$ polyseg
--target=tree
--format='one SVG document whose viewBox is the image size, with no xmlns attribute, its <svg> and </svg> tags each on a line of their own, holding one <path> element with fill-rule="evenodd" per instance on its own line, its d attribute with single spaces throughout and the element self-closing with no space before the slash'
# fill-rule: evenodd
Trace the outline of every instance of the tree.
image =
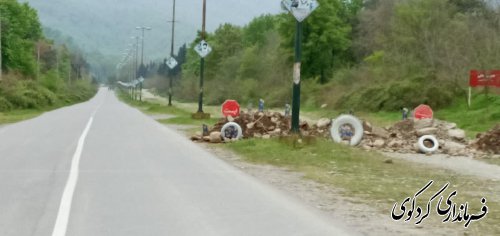
<svg viewBox="0 0 500 236">
<path fill-rule="evenodd" d="M 35 42 L 38 42 L 42 37 L 42 33 L 41 26 L 39 22 L 37 12 L 26 3 L 21 4 L 14 0 L 3 1 L 0 5 L 2 28 L 2 55 L 3 68 L 9 70 L 17 70 L 26 75 L 30 76 L 34 76 L 36 72 L 36 62 L 34 56 Z"/>
<path fill-rule="evenodd" d="M 321 83 L 326 83 L 327 79 L 332 75 L 334 68 L 339 68 L 342 66 L 350 64 L 353 57 L 350 54 L 352 28 L 350 22 L 355 14 L 358 8 L 349 5 L 354 3 L 358 4 L 358 1 L 324 0 L 319 1 L 320 7 L 303 22 L 303 36 L 302 34 L 303 43 L 302 74 L 304 78 L 309 78 L 320 77 Z M 288 17 L 283 18 L 279 28 L 281 34 L 284 39 L 284 46 L 292 50 L 295 38 L 295 21 L 290 15 Z"/>
</svg>

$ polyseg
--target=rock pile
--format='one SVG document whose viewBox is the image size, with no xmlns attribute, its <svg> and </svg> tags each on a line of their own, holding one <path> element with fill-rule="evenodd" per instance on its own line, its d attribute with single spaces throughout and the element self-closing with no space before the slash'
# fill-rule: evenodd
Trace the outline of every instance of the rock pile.
<svg viewBox="0 0 500 236">
<path fill-rule="evenodd" d="M 361 147 L 368 150 L 375 149 L 391 152 L 414 153 L 419 151 L 417 143 L 419 138 L 424 135 L 433 135 L 438 139 L 440 146 L 438 153 L 444 153 L 454 155 L 467 155 L 470 151 L 467 147 L 468 143 L 464 131 L 457 128 L 456 124 L 433 119 L 424 119 L 422 120 L 407 120 L 401 121 L 389 127 L 382 128 L 373 126 L 367 122 L 363 122 L 365 133 L 361 143 Z"/>
<path fill-rule="evenodd" d="M 495 154 L 500 154 L 500 125 L 498 125 L 491 130 L 485 133 L 481 133 L 477 135 L 477 139 L 475 140 L 471 146 L 475 148 L 484 152 Z"/>
<path fill-rule="evenodd" d="M 439 145 L 438 153 L 453 155 L 474 155 L 481 152 L 497 154 L 500 154 L 500 124 L 488 132 L 483 134 L 479 134 L 476 141 L 470 142 L 466 139 L 465 131 L 458 128 L 456 124 L 434 119 L 424 119 L 422 120 L 406 120 L 395 123 L 394 125 L 382 128 L 371 125 L 369 122 L 363 121 L 364 134 L 363 139 L 359 146 L 364 149 L 371 150 L 378 150 L 390 152 L 409 153 L 416 153 L 420 151 L 417 144 L 419 137 L 425 135 L 433 135 L 437 138 Z M 219 143 L 224 141 L 221 137 L 221 128 L 228 122 L 235 122 L 241 126 L 243 133 L 243 138 L 259 138 L 268 139 L 272 137 L 286 136 L 290 135 L 291 119 L 278 112 L 266 112 L 250 113 L 242 112 L 240 116 L 236 118 L 230 117 L 220 119 L 205 135 L 199 134 L 192 136 L 192 141 L 201 141 L 215 143 Z M 304 121 L 300 121 L 300 128 L 302 136 L 309 136 L 320 137 L 331 139 L 330 131 L 332 120 L 327 118 L 322 118 L 312 125 Z"/>
<path fill-rule="evenodd" d="M 250 113 L 242 112 L 239 117 L 234 118 L 229 116 L 229 117 L 220 119 L 209 131 L 207 136 L 211 136 L 212 138 L 204 137 L 200 134 L 195 135 L 190 138 L 194 141 L 219 142 L 219 139 L 214 138 L 218 132 L 219 136 L 222 128 L 227 122 L 234 122 L 241 126 L 243 133 L 243 138 L 261 138 L 268 139 L 272 137 L 287 136 L 290 134 L 291 124 L 291 119 L 278 112 L 264 112 Z M 300 126 L 301 134 L 305 136 L 312 136 L 330 138 L 330 130 L 331 120 L 327 118 L 324 118 L 319 120 L 316 124 L 311 125 L 307 122 L 303 121 L 300 122 Z"/>
</svg>

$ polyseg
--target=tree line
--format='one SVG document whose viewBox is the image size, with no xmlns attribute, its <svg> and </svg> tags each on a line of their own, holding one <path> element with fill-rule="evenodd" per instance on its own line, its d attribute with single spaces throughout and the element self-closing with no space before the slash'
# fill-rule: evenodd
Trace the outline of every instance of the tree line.
<svg viewBox="0 0 500 236">
<path fill-rule="evenodd" d="M 472 0 L 319 0 L 320 6 L 303 24 L 303 57 L 302 72 L 303 84 L 302 103 L 306 106 L 319 106 L 326 103 L 331 108 L 375 111 L 386 110 L 395 110 L 405 106 L 410 107 L 425 103 L 437 108 L 447 107 L 459 99 L 465 99 L 469 69 L 495 69 L 500 61 L 500 21 L 498 7 L 488 1 Z M 214 50 L 206 57 L 205 78 L 205 101 L 210 104 L 220 104 L 228 98 L 236 99 L 244 104 L 251 103 L 255 105 L 259 98 L 263 98 L 267 104 L 280 107 L 291 101 L 291 90 L 295 20 L 290 14 L 264 15 L 257 17 L 244 27 L 223 23 L 214 32 L 207 34 L 207 41 Z M 192 49 L 200 40 L 199 35 L 189 46 L 180 78 L 174 89 L 177 99 L 194 102 L 199 89 L 199 56 Z"/>
<path fill-rule="evenodd" d="M 89 74 L 89 66 L 82 52 L 57 32 L 46 28 L 46 34 L 58 39 L 53 40 L 45 36 L 37 12 L 26 3 L 20 3 L 16 0 L 2 0 L 0 4 L 2 75 L 0 82 L 0 112 L 15 109 L 40 109 L 72 103 L 87 99 L 95 93 L 95 85 L 90 84 L 92 80 Z"/>
</svg>

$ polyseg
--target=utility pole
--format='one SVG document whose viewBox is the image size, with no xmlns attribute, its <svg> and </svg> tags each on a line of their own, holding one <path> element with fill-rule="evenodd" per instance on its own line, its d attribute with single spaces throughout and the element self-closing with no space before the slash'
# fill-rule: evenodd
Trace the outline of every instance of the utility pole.
<svg viewBox="0 0 500 236">
<path fill-rule="evenodd" d="M 172 25 L 172 32 L 170 56 L 172 59 L 174 56 L 174 52 L 175 26 L 175 16 L 176 4 L 176 0 L 173 0 L 173 8 Z M 172 96 L 173 78 L 173 74 L 171 73 L 169 77 L 169 96 L 168 105 L 171 106 L 172 106 Z M 173 68 L 170 69 L 173 70 Z"/>
<path fill-rule="evenodd" d="M 37 72 L 36 79 L 39 80 L 40 78 L 39 79 L 40 73 L 40 43 L 41 42 L 37 41 Z"/>
<path fill-rule="evenodd" d="M 201 57 L 200 66 L 200 89 L 199 93 L 198 110 L 197 112 L 199 113 L 203 113 L 203 98 L 204 70 L 204 65 L 205 61 L 204 57 Z M 206 0 L 203 0 L 203 9 L 202 22 L 202 26 L 201 39 L 204 40 L 205 40 L 205 34 L 206 14 Z"/>
<path fill-rule="evenodd" d="M 59 70 L 59 51 L 57 45 L 55 49 L 56 53 L 56 75 L 58 80 L 60 76 L 59 73 L 60 73 Z"/>
<path fill-rule="evenodd" d="M 295 55 L 293 75 L 293 88 L 292 111 L 292 119 L 291 124 L 293 133 L 299 133 L 300 131 L 299 125 L 300 103 L 301 81 L 301 56 L 302 52 L 301 47 L 302 23 L 303 22 L 297 21 L 296 25 L 295 46 Z"/>
<path fill-rule="evenodd" d="M 141 30 L 142 32 L 142 38 L 141 55 L 141 66 L 144 66 L 144 44 L 145 30 L 152 30 L 152 28 L 150 27 L 143 26 L 139 26 L 135 28 L 138 30 Z M 142 74 L 141 76 L 143 76 Z"/>
<path fill-rule="evenodd" d="M 2 63 L 2 27 L 1 12 L 0 13 L 0 82 L 2 79 L 2 72 L 3 74 L 2 68 L 3 64 Z"/>
</svg>

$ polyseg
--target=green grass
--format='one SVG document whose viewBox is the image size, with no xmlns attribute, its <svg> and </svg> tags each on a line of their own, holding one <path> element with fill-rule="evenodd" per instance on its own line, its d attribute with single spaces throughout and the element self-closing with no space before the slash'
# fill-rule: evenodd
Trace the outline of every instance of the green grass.
<svg viewBox="0 0 500 236">
<path fill-rule="evenodd" d="M 246 140 L 225 145 L 227 147 L 242 155 L 245 160 L 253 163 L 274 165 L 305 173 L 307 178 L 338 188 L 345 189 L 345 196 L 352 196 L 360 199 L 364 202 L 376 207 L 384 214 L 389 215 L 392 205 L 396 202 L 402 202 L 405 198 L 414 194 L 430 180 L 434 180 L 436 184 L 423 195 L 423 199 L 427 198 L 446 182 L 450 182 L 451 186 L 445 194 L 457 189 L 459 194 L 455 201 L 461 203 L 468 201 L 472 212 L 478 212 L 480 208 L 479 202 L 482 196 L 487 197 L 490 210 L 487 218 L 471 226 L 469 232 L 477 232 L 477 235 L 500 235 L 500 225 L 496 224 L 500 221 L 500 184 L 463 176 L 453 172 L 399 160 L 393 160 L 392 164 L 384 163 L 388 158 L 373 152 L 368 152 L 339 145 L 323 139 L 314 141 L 308 144 L 298 144 L 286 139 L 272 139 L 270 140 Z M 439 217 L 427 219 L 426 224 L 440 224 Z M 443 224 L 443 227 L 452 227 L 463 230 L 463 225 Z"/>
<path fill-rule="evenodd" d="M 15 111 L 4 112 L 0 112 L 0 124 L 6 124 L 18 122 L 20 121 L 34 118 L 44 113 L 46 111 L 44 110 L 13 110 Z"/>
<path fill-rule="evenodd" d="M 193 119 L 189 116 L 179 116 L 175 117 L 166 119 L 158 120 L 160 123 L 166 124 L 185 125 L 189 125 L 201 127 L 204 124 L 211 126 L 216 123 L 217 123 L 219 119 L 215 118 L 205 119 Z"/>
<path fill-rule="evenodd" d="M 437 111 L 435 114 L 437 118 L 457 123 L 457 126 L 467 131 L 467 135 L 472 138 L 479 132 L 484 132 L 493 128 L 496 124 L 500 124 L 500 96 L 492 94 L 488 95 L 481 94 L 474 97 L 473 96 L 471 108 L 469 109 L 465 101 L 458 102 L 452 106 L 448 108 Z"/>
<path fill-rule="evenodd" d="M 204 124 L 211 126 L 217 122 L 219 118 L 201 119 L 203 120 L 193 119 L 191 117 L 191 112 L 187 109 L 192 106 L 183 106 L 178 103 L 172 106 L 168 106 L 163 100 L 155 99 L 147 99 L 143 101 L 139 101 L 131 99 L 126 92 L 118 92 L 119 98 L 130 105 L 135 107 L 147 114 L 153 115 L 164 114 L 171 115 L 175 117 L 164 119 L 158 120 L 158 122 L 165 124 L 186 125 L 200 127 Z"/>
</svg>

